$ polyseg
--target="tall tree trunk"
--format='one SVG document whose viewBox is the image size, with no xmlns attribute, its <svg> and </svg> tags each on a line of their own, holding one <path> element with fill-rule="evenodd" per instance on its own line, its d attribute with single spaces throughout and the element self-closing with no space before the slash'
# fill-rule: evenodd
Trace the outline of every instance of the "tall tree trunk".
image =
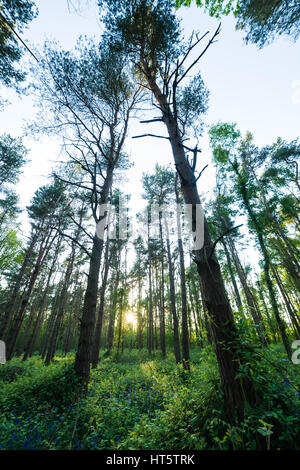
<svg viewBox="0 0 300 470">
<path fill-rule="evenodd" d="M 178 319 L 176 309 L 176 303 L 174 275 L 171 255 L 169 235 L 167 234 L 166 244 L 167 246 L 167 253 L 169 269 L 170 296 L 170 304 L 173 322 L 173 333 L 174 337 L 173 341 L 174 345 L 174 353 L 176 362 L 179 363 L 181 360 L 180 344 L 179 337 Z"/>
<path fill-rule="evenodd" d="M 291 320 L 296 330 L 297 337 L 300 338 L 300 327 L 299 322 L 293 308 L 287 293 L 286 292 L 284 288 L 283 284 L 277 271 L 274 265 L 271 264 L 271 268 L 278 286 L 281 293 Z"/>
<path fill-rule="evenodd" d="M 298 291 L 300 291 L 300 279 L 299 274 L 296 269 L 289 256 L 288 253 L 280 239 L 277 239 L 273 238 L 272 240 L 272 244 L 276 249 L 277 250 L 281 260 L 287 272 L 291 278 L 293 283 Z"/>
<path fill-rule="evenodd" d="M 149 354 L 151 354 L 153 350 L 154 343 L 153 330 L 153 308 L 152 285 L 152 271 L 151 273 L 152 266 L 150 240 L 150 236 L 149 219 L 148 221 L 148 281 L 149 285 L 148 302 L 148 333 L 147 337 L 148 349 Z"/>
<path fill-rule="evenodd" d="M 72 299 L 70 303 L 69 310 L 68 318 L 67 321 L 67 325 L 65 329 L 63 342 L 62 349 L 64 355 L 65 355 L 70 351 L 71 333 L 74 320 L 74 312 L 76 312 L 76 308 L 78 303 L 78 299 L 79 277 L 79 271 L 76 272 L 74 283 L 74 288 L 72 294 Z"/>
<path fill-rule="evenodd" d="M 275 292 L 270 274 L 270 256 L 263 236 L 262 229 L 252 208 L 250 202 L 247 190 L 246 181 L 242 174 L 240 176 L 239 170 L 235 166 L 234 169 L 238 177 L 240 183 L 242 196 L 245 207 L 248 213 L 250 219 L 255 229 L 259 244 L 264 261 L 264 266 L 263 266 L 265 277 L 266 283 L 268 290 L 272 307 L 281 336 L 284 347 L 289 358 L 291 359 L 291 349 L 289 341 L 287 336 L 285 324 L 281 317 L 276 298 Z"/>
<path fill-rule="evenodd" d="M 95 324 L 95 317 L 98 293 L 99 276 L 100 270 L 101 259 L 103 248 L 103 240 L 98 237 L 96 232 L 93 238 L 93 245 L 90 260 L 89 270 L 87 282 L 87 286 L 84 298 L 83 311 L 80 323 L 78 346 L 76 354 L 74 367 L 77 374 L 81 379 L 84 387 L 84 394 L 87 393 L 90 371 L 91 356 L 93 344 L 93 339 Z M 114 162 L 109 161 L 106 176 L 100 193 L 99 204 L 100 206 L 107 203 L 110 190 L 112 185 L 114 165 L 118 162 L 116 158 Z M 104 220 L 108 214 L 105 213 L 97 222 Z"/>
<path fill-rule="evenodd" d="M 42 359 L 44 359 L 46 354 L 51 334 L 54 324 L 56 316 L 59 303 L 60 295 L 60 289 L 57 289 L 57 291 L 54 299 L 53 300 L 50 317 L 48 319 L 47 324 L 43 338 L 40 350 L 41 355 Z"/>
<path fill-rule="evenodd" d="M 13 289 L 5 308 L 4 316 L 1 322 L 0 329 L 0 338 L 4 338 L 8 327 L 12 319 L 13 309 L 21 287 L 25 272 L 29 264 L 38 236 L 39 232 L 37 230 L 33 236 L 25 255 L 22 265 L 19 272 Z"/>
<path fill-rule="evenodd" d="M 51 335 L 48 347 L 45 363 L 47 365 L 49 365 L 55 353 L 59 332 L 65 312 L 68 294 L 68 290 L 70 285 L 70 281 L 73 270 L 75 255 L 75 243 L 73 243 L 71 255 L 68 263 L 65 276 L 63 281 L 63 285 L 60 297 L 59 305 L 53 329 Z M 80 234 L 78 230 L 76 240 Z"/>
<path fill-rule="evenodd" d="M 201 348 L 203 345 L 202 327 L 199 312 L 199 305 L 197 305 L 197 302 L 194 296 L 194 294 L 191 285 L 190 277 L 188 278 L 189 280 L 187 286 L 188 286 L 189 294 L 190 305 L 189 306 L 190 311 L 192 311 L 194 318 L 196 337 L 197 343 Z"/>
<path fill-rule="evenodd" d="M 259 179 L 256 175 L 256 173 L 251 163 L 249 166 L 251 170 L 252 174 L 260 189 L 264 205 L 265 205 L 266 213 L 268 217 L 273 223 L 279 236 L 285 245 L 291 260 L 295 267 L 297 271 L 298 277 L 299 279 L 300 271 L 300 266 L 298 261 L 294 253 L 294 251 L 287 237 L 281 227 L 276 217 L 272 213 L 268 202 L 265 195 L 265 191 Z M 297 251 L 297 249 L 294 250 Z"/>
<path fill-rule="evenodd" d="M 228 235 L 228 241 L 231 253 L 236 269 L 239 278 L 243 288 L 245 295 L 249 311 L 254 323 L 256 330 L 258 336 L 262 346 L 266 346 L 268 343 L 264 326 L 262 318 L 260 312 L 257 307 L 254 297 L 248 284 L 245 272 L 241 263 L 234 244 L 232 238 Z"/>
<path fill-rule="evenodd" d="M 234 274 L 230 256 L 227 246 L 224 240 L 222 240 L 222 244 L 224 249 L 225 254 L 228 268 L 232 285 L 234 291 L 236 304 L 239 311 L 242 311 L 242 303 L 239 291 Z"/>
<path fill-rule="evenodd" d="M 21 337 L 20 338 L 19 343 L 16 350 L 16 356 L 21 356 L 28 343 L 28 341 L 29 335 L 32 329 L 32 325 L 35 317 L 36 317 L 36 313 L 38 305 L 41 299 L 41 296 L 37 293 L 42 290 L 42 285 L 40 285 L 33 300 L 24 331 Z"/>
<path fill-rule="evenodd" d="M 140 261 L 140 258 L 138 261 L 139 265 L 138 272 L 138 295 L 137 316 L 137 345 L 138 349 L 142 349 L 143 347 L 143 339 L 142 322 L 141 301 L 141 291 L 142 287 L 141 282 Z"/>
<path fill-rule="evenodd" d="M 211 320 L 211 326 L 223 390 L 229 416 L 234 420 L 236 410 L 240 418 L 243 414 L 245 400 L 254 405 L 256 399 L 253 384 L 249 378 L 237 379 L 239 368 L 238 360 L 239 352 L 242 348 L 237 333 L 229 300 L 226 294 L 219 264 L 215 255 L 207 221 L 204 217 L 204 243 L 202 248 L 195 251 L 195 259 L 203 294 L 204 301 Z M 158 86 L 152 73 L 147 64 L 143 63 L 143 67 L 149 86 L 153 93 L 163 114 L 163 120 L 166 126 L 172 149 L 175 165 L 180 177 L 183 196 L 186 204 L 191 204 L 194 208 L 201 206 L 194 173 L 186 157 L 182 140 L 178 130 L 178 125 L 170 107 L 167 96 L 162 93 Z M 197 211 L 193 211 L 194 215 L 192 224 L 194 231 L 196 226 L 195 215 Z"/>
<path fill-rule="evenodd" d="M 162 357 L 165 358 L 166 354 L 166 350 L 165 327 L 165 305 L 164 282 L 164 245 L 163 240 L 162 221 L 161 217 L 162 215 L 160 211 L 159 216 L 159 229 L 160 237 L 161 259 L 161 287 L 160 291 L 161 297 L 160 322 L 160 344 L 162 353 Z"/>
<path fill-rule="evenodd" d="M 95 331 L 94 338 L 92 353 L 92 359 L 91 363 L 93 368 L 96 368 L 99 360 L 99 356 L 101 341 L 102 326 L 103 320 L 105 301 L 105 294 L 107 285 L 109 269 L 112 257 L 112 250 L 109 257 L 109 239 L 107 239 L 105 252 L 104 259 L 104 270 L 101 288 L 100 295 L 100 301 L 97 320 Z"/>
<path fill-rule="evenodd" d="M 75 372 L 81 377 L 84 388 L 84 393 L 87 394 L 87 385 L 89 381 L 90 371 L 91 351 L 92 347 L 95 319 L 95 315 L 97 300 L 100 267 L 102 250 L 103 250 L 103 240 L 98 237 L 96 232 L 93 239 L 93 244 L 89 268 L 86 292 L 85 293 L 82 317 L 80 321 L 80 329 L 78 345 L 75 361 Z"/>
<path fill-rule="evenodd" d="M 111 295 L 110 308 L 110 313 L 109 320 L 108 331 L 107 346 L 108 352 L 109 354 L 111 350 L 113 345 L 114 335 L 115 315 L 116 313 L 117 297 L 117 293 L 119 284 L 120 270 L 120 261 L 119 258 L 116 264 L 116 277 L 114 287 L 112 287 Z"/>
<path fill-rule="evenodd" d="M 14 353 L 16 343 L 19 332 L 21 328 L 25 312 L 32 292 L 36 281 L 40 271 L 43 265 L 53 243 L 56 236 L 56 234 L 51 238 L 51 229 L 48 236 L 44 238 L 40 246 L 39 253 L 32 273 L 30 279 L 26 292 L 22 299 L 20 307 L 13 320 L 9 331 L 7 337 L 7 359 L 11 359 Z"/>
<path fill-rule="evenodd" d="M 61 235 L 58 239 L 53 257 L 53 259 L 48 275 L 45 288 L 43 295 L 42 302 L 39 308 L 38 314 L 35 323 L 33 327 L 32 333 L 23 357 L 23 361 L 24 361 L 33 354 L 35 346 L 42 324 L 44 312 L 47 301 L 50 288 L 50 284 L 57 260 L 59 250 L 61 246 L 62 237 Z"/>
<path fill-rule="evenodd" d="M 190 370 L 189 340 L 188 317 L 187 301 L 186 288 L 186 283 L 185 266 L 181 224 L 180 215 L 179 211 L 177 209 L 176 213 L 177 231 L 178 247 L 179 251 L 180 271 L 181 300 L 181 332 L 182 356 L 183 368 L 186 370 Z M 180 207 L 180 201 L 178 189 L 177 185 L 177 181 L 178 175 L 176 175 L 175 186 L 175 192 L 176 198 L 177 208 Z M 196 333 L 198 340 L 197 323 L 195 317 Z"/>
<path fill-rule="evenodd" d="M 122 333 L 123 325 L 123 310 L 124 304 L 125 284 L 125 277 L 124 277 L 121 291 L 121 295 L 119 308 L 119 312 L 118 331 L 117 352 L 118 355 L 119 353 L 119 352 L 121 344 Z M 122 351 L 123 353 L 123 349 L 122 347 Z"/>
</svg>

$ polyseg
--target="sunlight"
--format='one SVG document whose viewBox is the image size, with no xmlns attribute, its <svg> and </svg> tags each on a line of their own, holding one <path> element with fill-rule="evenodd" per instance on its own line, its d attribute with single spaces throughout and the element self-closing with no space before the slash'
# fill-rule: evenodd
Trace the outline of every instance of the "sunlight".
<svg viewBox="0 0 300 470">
<path fill-rule="evenodd" d="M 126 322 L 132 326 L 135 327 L 136 325 L 136 317 L 133 313 L 129 312 L 127 313 L 126 314 Z"/>
</svg>

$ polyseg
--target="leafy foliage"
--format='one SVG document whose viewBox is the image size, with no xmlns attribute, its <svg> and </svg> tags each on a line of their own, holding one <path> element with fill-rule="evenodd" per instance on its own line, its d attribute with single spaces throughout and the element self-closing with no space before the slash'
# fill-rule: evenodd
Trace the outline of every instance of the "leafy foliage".
<svg viewBox="0 0 300 470">
<path fill-rule="evenodd" d="M 246 418 L 237 426 L 230 425 L 226 420 L 215 356 L 209 347 L 200 351 L 192 351 L 192 375 L 185 374 L 169 355 L 164 362 L 156 357 L 148 358 L 146 351 L 126 350 L 120 361 L 114 354 L 109 358 L 103 359 L 97 369 L 93 370 L 87 398 L 76 401 L 76 381 L 71 366 L 74 356 L 68 355 L 65 359 L 57 356 L 51 366 L 45 367 L 37 356 L 23 362 L 16 358 L 0 368 L 0 414 L 1 418 L 0 433 L 0 444 L 2 449 L 164 449 L 253 449 L 299 449 L 299 375 L 296 365 L 289 364 L 278 345 L 262 353 L 258 350 L 249 351 L 244 363 L 247 371 L 241 370 L 240 374 L 251 372 L 263 400 L 257 409 L 248 410 Z"/>
<path fill-rule="evenodd" d="M 17 84 L 25 79 L 25 73 L 19 69 L 14 66 L 22 58 L 22 47 L 13 32 L 11 27 L 21 33 L 30 21 L 37 15 L 37 11 L 32 0 L 1 0 L 0 3 L 0 81 L 7 86 L 16 86 Z"/>
<path fill-rule="evenodd" d="M 240 0 L 195 0 L 197 7 L 203 8 L 208 11 L 210 15 L 218 18 L 222 15 L 229 15 L 232 11 L 236 16 L 240 6 Z M 176 8 L 180 8 L 178 7 L 183 6 L 189 7 L 192 3 L 192 0 L 176 0 L 175 3 Z"/>
<path fill-rule="evenodd" d="M 299 37 L 300 31 L 300 9 L 299 2 L 295 1 L 291 1 L 287 2 L 283 0 L 247 0 L 240 3 L 240 7 L 238 13 L 238 18 L 237 27 L 246 31 L 246 42 L 252 42 L 257 44 L 261 47 L 273 41 L 275 37 L 286 34 L 295 40 Z"/>
<path fill-rule="evenodd" d="M 300 32 L 300 7 L 298 1 L 268 0 L 195 0 L 195 4 L 206 11 L 212 16 L 218 18 L 229 15 L 231 12 L 237 19 L 237 23 L 236 28 L 246 31 L 245 41 L 258 44 L 260 48 L 270 43 L 277 37 L 283 35 L 288 35 L 294 40 L 298 39 Z M 190 7 L 193 0 L 175 0 L 176 9 L 182 6 Z"/>
<path fill-rule="evenodd" d="M 104 21 L 106 28 L 106 34 L 109 38 L 114 37 L 114 42 L 119 48 L 123 48 L 131 53 L 138 61 L 140 55 L 156 69 L 157 65 L 167 57 L 171 57 L 175 60 L 177 52 L 176 47 L 180 37 L 179 22 L 174 13 L 172 3 L 168 0 L 157 0 L 153 1 L 145 0 L 112 0 L 114 1 L 97 0 L 101 11 L 105 12 Z"/>
<path fill-rule="evenodd" d="M 21 139 L 16 139 L 9 135 L 2 135 L 0 138 L 0 187 L 4 184 L 11 183 L 16 181 L 20 173 L 20 169 L 24 164 L 26 160 L 27 151 L 22 143 Z"/>
</svg>

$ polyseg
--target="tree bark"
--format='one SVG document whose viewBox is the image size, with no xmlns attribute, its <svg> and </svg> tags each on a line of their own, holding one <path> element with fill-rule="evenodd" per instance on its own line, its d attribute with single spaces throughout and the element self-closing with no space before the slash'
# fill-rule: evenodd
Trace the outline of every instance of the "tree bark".
<svg viewBox="0 0 300 470">
<path fill-rule="evenodd" d="M 236 411 L 240 419 L 243 415 L 245 400 L 252 406 L 256 400 L 253 384 L 249 378 L 237 379 L 239 367 L 238 362 L 239 351 L 242 347 L 239 341 L 229 301 L 226 294 L 219 264 L 215 255 L 212 251 L 213 246 L 207 222 L 204 217 L 204 246 L 195 252 L 195 259 L 203 294 L 204 301 L 211 320 L 211 326 L 223 390 L 229 416 L 234 420 Z M 190 204 L 194 207 L 200 203 L 194 172 L 186 158 L 182 140 L 179 133 L 176 119 L 173 115 L 168 102 L 168 97 L 161 92 L 149 67 L 143 62 L 143 67 L 149 86 L 153 93 L 161 110 L 171 144 L 176 169 L 180 177 L 183 196 L 186 204 Z M 193 227 L 197 226 L 194 216 Z"/>
<path fill-rule="evenodd" d="M 237 309 L 241 312 L 243 308 L 241 299 L 240 295 L 236 281 L 231 261 L 229 252 L 226 244 L 224 240 L 222 240 L 222 244 L 224 249 L 225 254 L 228 268 L 235 296 L 236 306 L 237 304 Z"/>
<path fill-rule="evenodd" d="M 84 301 L 82 317 L 80 321 L 80 329 L 78 345 L 75 361 L 75 372 L 81 377 L 84 388 L 84 393 L 87 394 L 87 386 L 89 381 L 90 371 L 91 353 L 95 321 L 95 313 L 96 309 L 100 267 L 102 250 L 103 250 L 103 240 L 99 238 L 96 232 L 93 239 L 93 245 L 90 262 L 87 285 Z"/>
<path fill-rule="evenodd" d="M 97 320 L 94 337 L 93 347 L 92 354 L 92 367 L 96 368 L 99 360 L 99 356 L 101 341 L 102 326 L 103 320 L 105 301 L 105 294 L 107 285 L 109 269 L 112 256 L 112 250 L 109 257 L 109 239 L 107 239 L 104 260 L 105 265 L 104 266 L 104 270 L 101 288 L 100 295 L 100 301 Z"/>
<path fill-rule="evenodd" d="M 0 338 L 4 338 L 8 327 L 12 319 L 12 314 L 16 299 L 20 290 L 26 269 L 29 263 L 36 243 L 38 238 L 38 231 L 36 231 L 33 236 L 25 255 L 23 262 L 17 277 L 13 290 L 11 294 L 8 302 L 6 305 L 5 312 L 1 323 L 0 330 Z"/>
<path fill-rule="evenodd" d="M 188 317 L 187 301 L 186 286 L 185 263 L 184 258 L 184 252 L 182 239 L 182 235 L 180 215 L 177 209 L 176 217 L 178 248 L 179 252 L 180 270 L 181 301 L 181 332 L 182 356 L 183 368 L 189 371 L 190 367 L 189 340 Z M 175 187 L 175 191 L 177 207 L 181 206 L 180 205 L 180 201 L 179 194 L 177 186 L 177 178 L 176 176 Z M 198 340 L 197 323 L 195 317 L 196 334 Z"/>
<path fill-rule="evenodd" d="M 152 267 L 150 239 L 149 224 L 149 219 L 148 222 L 148 282 L 149 286 L 148 299 L 148 331 L 147 340 L 148 350 L 149 354 L 151 354 L 154 348 L 153 324 L 153 309 L 152 286 L 152 273 L 151 271 Z"/>
<path fill-rule="evenodd" d="M 53 243 L 56 236 L 56 234 L 51 238 L 51 234 L 52 232 L 51 229 L 47 236 L 44 237 L 41 243 L 38 256 L 32 273 L 30 279 L 26 292 L 22 299 L 20 307 L 13 320 L 9 331 L 7 337 L 7 360 L 11 359 L 14 353 L 16 343 L 19 332 L 21 328 L 25 312 L 32 292 L 36 281 L 42 267 Z"/>
<path fill-rule="evenodd" d="M 62 290 L 60 296 L 59 305 L 53 329 L 51 333 L 50 341 L 49 342 L 48 349 L 45 362 L 46 365 L 49 365 L 54 356 L 57 345 L 57 341 L 59 333 L 63 318 L 65 313 L 68 295 L 68 291 L 70 284 L 71 275 L 72 275 L 75 256 L 75 243 L 72 247 L 72 251 L 67 267 L 65 277 L 64 277 Z"/>
<path fill-rule="evenodd" d="M 167 252 L 169 271 L 170 296 L 170 304 L 173 322 L 173 331 L 174 339 L 173 337 L 174 349 L 174 353 L 176 362 L 179 363 L 181 360 L 180 343 L 179 339 L 178 316 L 177 318 L 176 303 L 175 288 L 174 275 L 173 266 L 172 262 L 170 244 L 169 235 L 167 232 L 166 246 L 167 244 Z"/>
<path fill-rule="evenodd" d="M 159 230 L 160 236 L 161 258 L 161 285 L 160 294 L 161 298 L 160 319 L 160 344 L 162 353 L 162 357 L 165 358 L 166 354 L 166 349 L 165 326 L 165 304 L 164 281 L 164 248 L 163 235 L 162 226 L 161 213 L 159 213 Z"/>
<path fill-rule="evenodd" d="M 76 372 L 82 381 L 84 394 L 87 393 L 90 371 L 91 356 L 93 344 L 93 339 L 95 323 L 95 317 L 97 301 L 100 267 L 103 248 L 103 240 L 98 237 L 96 232 L 93 238 L 93 244 L 90 261 L 86 292 L 85 292 L 82 316 L 80 322 L 80 328 L 78 346 L 76 354 L 74 367 Z M 117 162 L 117 157 L 115 160 L 108 163 L 106 176 L 100 193 L 99 204 L 106 204 L 112 184 L 114 166 Z M 106 214 L 99 219 L 101 220 L 105 218 Z"/>
<path fill-rule="evenodd" d="M 114 286 L 112 286 L 111 296 L 110 309 L 109 323 L 108 327 L 108 331 L 107 346 L 108 352 L 109 354 L 111 350 L 113 345 L 114 335 L 115 315 L 116 311 L 117 299 L 117 292 L 119 284 L 120 271 L 119 260 L 118 260 L 116 264 L 116 277 Z"/>
</svg>

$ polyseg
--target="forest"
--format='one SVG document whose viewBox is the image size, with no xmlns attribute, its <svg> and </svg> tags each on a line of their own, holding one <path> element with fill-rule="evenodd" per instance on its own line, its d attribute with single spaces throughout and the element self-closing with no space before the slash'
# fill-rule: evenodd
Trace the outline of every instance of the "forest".
<svg viewBox="0 0 300 470">
<path fill-rule="evenodd" d="M 73 15 L 78 26 L 74 48 L 52 37 L 35 44 L 26 38 L 47 2 L 24 0 L 0 0 L 0 443 L 0 450 L 92 450 L 247 451 L 300 450 L 300 342 L 299 169 L 300 141 L 285 129 L 271 141 L 261 140 L 237 118 L 230 121 L 220 107 L 217 120 L 208 119 L 214 92 L 202 69 L 224 41 L 223 21 L 234 25 L 231 37 L 242 37 L 243 49 L 254 57 L 287 41 L 291 50 L 287 59 L 296 63 L 299 58 L 300 10 L 299 1 L 267 0 L 60 0 L 61 9 L 49 17 L 49 24 L 63 12 L 66 31 Z M 87 34 L 80 27 L 82 8 L 98 17 L 96 34 Z M 20 113 L 27 117 L 28 102 L 34 108 L 20 133 L 12 126 L 8 133 L 5 121 Z M 202 18 L 199 30 L 190 30 L 182 14 L 192 12 Z M 213 60 L 214 83 L 223 81 L 217 60 Z M 289 120 L 279 105 L 275 119 Z M 263 135 L 268 136 L 273 123 L 264 121 Z M 35 157 L 29 142 L 42 142 Z M 264 113 L 256 104 L 254 120 Z M 243 57 L 231 57 L 236 67 Z M 51 142 L 57 142 L 58 152 L 52 151 Z M 206 29 L 204 18 L 215 26 Z M 246 84 L 240 83 L 243 93 L 247 93 Z M 130 151 L 135 144 L 139 155 Z"/>
</svg>

